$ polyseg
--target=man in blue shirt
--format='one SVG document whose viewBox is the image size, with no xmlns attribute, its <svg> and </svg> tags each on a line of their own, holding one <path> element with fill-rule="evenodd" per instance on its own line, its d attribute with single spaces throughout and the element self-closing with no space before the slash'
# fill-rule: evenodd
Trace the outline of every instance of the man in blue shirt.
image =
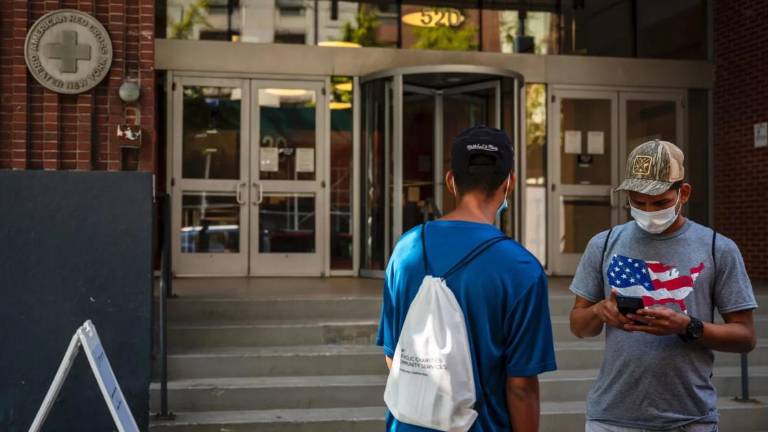
<svg viewBox="0 0 768 432">
<path fill-rule="evenodd" d="M 538 374 L 556 369 L 548 300 L 546 275 L 537 260 L 518 243 L 510 239 L 495 244 L 445 281 L 461 307 L 466 322 L 472 362 L 475 386 L 477 418 L 470 431 L 503 431 L 527 432 L 539 430 L 539 401 Z M 395 247 L 386 270 L 381 319 L 376 343 L 383 348 L 389 367 L 407 313 L 425 275 L 422 257 L 421 230 L 425 228 L 425 243 L 431 274 L 442 275 L 481 242 L 503 234 L 493 225 L 498 213 L 507 207 L 506 200 L 514 185 L 513 150 L 507 135 L 501 130 L 477 125 L 464 131 L 453 141 L 451 170 L 446 174 L 446 183 L 450 192 L 456 196 L 457 208 L 442 218 L 412 229 L 402 236 Z M 387 413 L 387 431 L 423 431 L 427 429 L 401 423 Z"/>
</svg>

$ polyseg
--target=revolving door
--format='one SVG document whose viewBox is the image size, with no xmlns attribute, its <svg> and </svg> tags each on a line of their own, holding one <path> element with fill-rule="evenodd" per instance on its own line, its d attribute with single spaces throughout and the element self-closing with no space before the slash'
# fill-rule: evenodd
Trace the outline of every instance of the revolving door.
<svg viewBox="0 0 768 432">
<path fill-rule="evenodd" d="M 429 67 L 402 68 L 366 76 L 361 79 L 362 110 L 361 137 L 361 276 L 381 276 L 392 249 L 401 234 L 418 225 L 450 211 L 456 206 L 454 197 L 446 188 L 444 177 L 451 164 L 451 144 L 455 136 L 465 128 L 481 124 L 504 129 L 515 147 L 517 156 L 521 135 L 520 116 L 522 77 L 514 72 L 486 67 L 441 65 Z M 516 184 L 515 193 L 509 197 L 510 207 L 496 223 L 508 235 L 517 237 L 519 202 Z"/>
</svg>

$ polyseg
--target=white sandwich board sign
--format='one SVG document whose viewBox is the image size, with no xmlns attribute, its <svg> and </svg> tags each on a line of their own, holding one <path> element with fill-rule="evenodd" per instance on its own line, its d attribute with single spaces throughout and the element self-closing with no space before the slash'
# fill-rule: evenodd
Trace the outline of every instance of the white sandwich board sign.
<svg viewBox="0 0 768 432">
<path fill-rule="evenodd" d="M 77 356 L 80 346 L 82 346 L 84 350 L 99 387 L 119 432 L 140 432 L 138 427 L 118 383 L 102 345 L 95 327 L 91 321 L 87 320 L 74 334 L 54 379 L 38 412 L 28 432 L 39 432 L 49 413 Z"/>
</svg>

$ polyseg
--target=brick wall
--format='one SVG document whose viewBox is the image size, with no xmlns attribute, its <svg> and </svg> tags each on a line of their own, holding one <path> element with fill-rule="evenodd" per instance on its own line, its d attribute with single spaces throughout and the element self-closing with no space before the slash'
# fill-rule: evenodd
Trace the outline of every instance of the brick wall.
<svg viewBox="0 0 768 432">
<path fill-rule="evenodd" d="M 768 281 L 768 148 L 754 149 L 753 127 L 755 123 L 768 121 L 768 0 L 719 0 L 715 3 L 714 20 L 714 49 L 716 72 L 716 79 L 714 91 L 714 159 L 715 225 L 717 229 L 733 239 L 742 250 L 750 276 L 754 279 Z"/>
<path fill-rule="evenodd" d="M 97 170 L 121 170 L 125 163 L 132 165 L 138 160 L 138 170 L 155 171 L 157 165 L 155 103 L 154 43 L 155 0 L 0 0 L 0 128 L 0 169 Z M 60 95 L 44 88 L 28 73 L 24 57 L 24 44 L 28 28 L 43 14 L 62 8 L 77 9 L 92 15 L 102 23 L 109 32 L 113 45 L 113 62 L 108 76 L 96 87 L 90 91 L 79 95 Z M 133 115 L 125 110 L 129 106 L 139 108 L 143 137 L 140 152 L 122 152 L 116 133 L 116 125 L 134 122 Z M 127 105 L 119 99 L 118 90 L 125 78 L 139 80 L 141 88 L 141 97 L 136 104 Z"/>
</svg>

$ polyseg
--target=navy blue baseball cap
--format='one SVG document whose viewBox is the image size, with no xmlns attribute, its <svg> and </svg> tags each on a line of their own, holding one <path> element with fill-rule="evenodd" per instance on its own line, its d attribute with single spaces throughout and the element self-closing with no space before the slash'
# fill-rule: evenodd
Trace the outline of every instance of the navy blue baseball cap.
<svg viewBox="0 0 768 432">
<path fill-rule="evenodd" d="M 512 171 L 514 164 L 514 151 L 510 139 L 503 130 L 482 125 L 477 125 L 464 130 L 453 140 L 451 168 L 455 175 L 494 174 L 505 176 Z"/>
</svg>

